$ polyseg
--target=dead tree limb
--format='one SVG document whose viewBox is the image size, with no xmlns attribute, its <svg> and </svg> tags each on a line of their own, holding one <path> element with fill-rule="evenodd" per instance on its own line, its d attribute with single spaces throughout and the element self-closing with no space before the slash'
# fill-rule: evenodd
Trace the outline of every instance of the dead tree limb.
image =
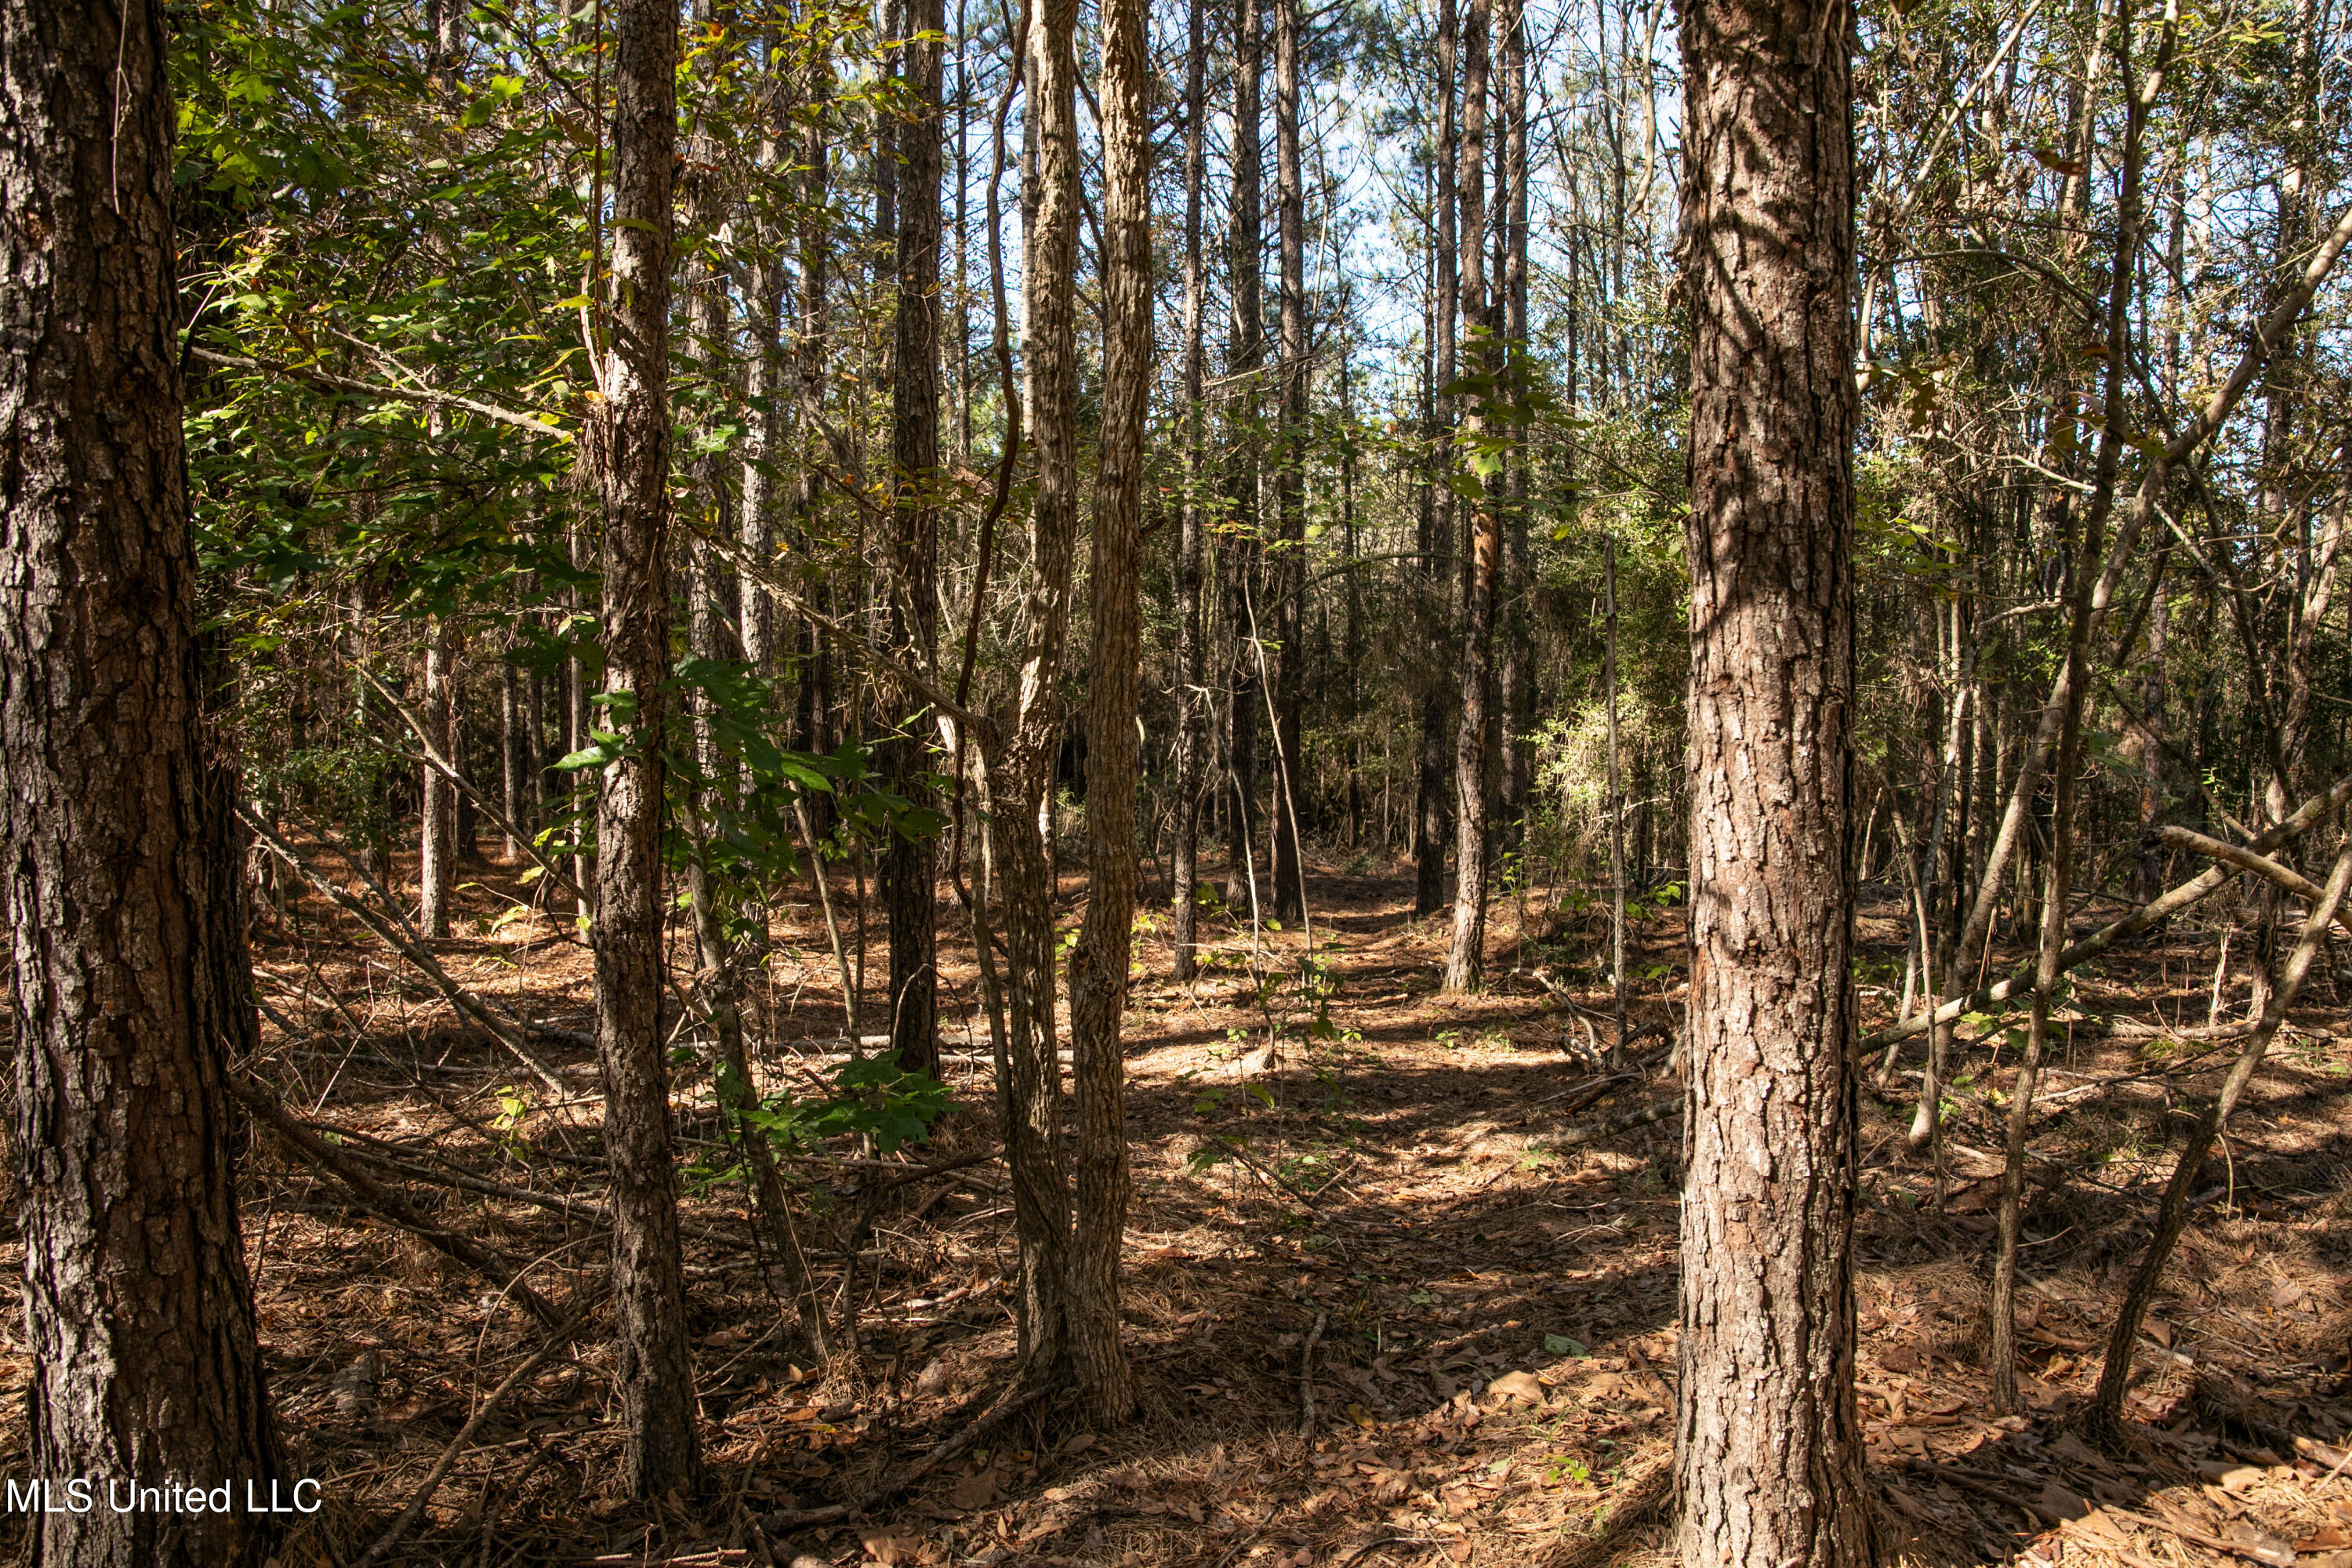
<svg viewBox="0 0 2352 1568">
<path fill-rule="evenodd" d="M 502 809 L 474 786 L 436 746 L 424 721 L 380 679 L 362 663 L 353 667 L 410 730 L 420 746 L 422 760 L 470 798 L 484 816 L 511 842 L 522 847 L 547 879 L 582 902 L 589 901 L 575 881 L 562 871 L 558 864 L 541 852 L 532 838 L 504 816 Z"/>
<path fill-rule="evenodd" d="M 477 1022 L 560 1096 L 570 1093 L 570 1088 L 559 1072 L 532 1051 L 517 1030 L 455 981 L 441 967 L 422 941 L 404 935 L 394 925 L 336 884 L 316 868 L 277 830 L 240 801 L 235 807 L 239 819 L 332 903 L 351 915 L 385 944 L 398 952 L 428 978 L 460 1014 Z"/>
<path fill-rule="evenodd" d="M 565 1321 L 562 1313 L 521 1280 L 523 1267 L 463 1234 L 438 1224 L 376 1179 L 360 1160 L 330 1143 L 319 1131 L 294 1118 L 272 1092 L 248 1078 L 233 1072 L 226 1079 L 231 1093 L 288 1148 L 311 1164 L 337 1177 L 363 1205 L 394 1226 L 412 1234 L 509 1293 L 542 1322 L 553 1328 Z"/>
<path fill-rule="evenodd" d="M 2067 946 L 2059 956 L 2058 969 L 2062 973 L 2106 952 L 2119 942 L 2152 930 L 2221 889 L 2238 872 L 2235 867 L 2218 864 L 2080 942 Z M 2000 1004 L 2030 989 L 2032 977 L 2028 973 L 2007 977 L 1971 994 L 1876 1031 L 1861 1042 L 1865 1051 L 1925 1033 L 1931 1026 L 1958 1019 L 1965 1013 Z M 2352 776 L 2347 776 L 2319 795 L 2315 795 L 2278 825 L 2244 847 L 2259 857 L 2294 840 L 2352 801 Z"/>
<path fill-rule="evenodd" d="M 2154 1235 L 2118 1312 L 2094 1399 L 2084 1417 L 2092 1432 L 2109 1436 L 2119 1430 L 2133 1355 L 2142 1321 L 2155 1296 L 2173 1248 L 2186 1226 L 2189 1204 L 2210 1152 L 2290 1009 L 2352 883 L 2352 845 L 2347 845 L 2337 858 L 2325 889 L 2313 902 L 2295 945 L 2278 972 L 2257 1028 L 2235 1058 L 2220 1090 L 2191 1131 L 2167 1186 Z"/>
<path fill-rule="evenodd" d="M 402 1512 L 358 1561 L 354 1568 L 369 1568 L 380 1562 L 418 1521 L 449 1470 L 477 1432 L 502 1405 L 508 1396 L 569 1342 L 587 1320 L 593 1303 L 558 1326 L 554 1333 L 530 1358 L 509 1373 L 472 1415 L 448 1446 L 443 1451 Z"/>
<path fill-rule="evenodd" d="M 887 1499 L 908 1490 L 1025 1411 L 1066 1385 L 1050 1376 L 1018 1385 L 971 1424 L 893 1476 L 888 1477 L 848 1502 L 774 1514 L 761 1521 L 766 1530 L 775 1531 L 837 1523 L 865 1511 Z"/>
</svg>

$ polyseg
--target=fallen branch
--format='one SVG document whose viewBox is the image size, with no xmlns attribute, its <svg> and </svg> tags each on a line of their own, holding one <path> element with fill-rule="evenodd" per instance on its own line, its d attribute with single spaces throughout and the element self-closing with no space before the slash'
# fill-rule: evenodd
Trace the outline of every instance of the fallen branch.
<svg viewBox="0 0 2352 1568">
<path fill-rule="evenodd" d="M 1316 1409 L 1313 1393 L 1313 1355 L 1328 1324 L 1328 1313 L 1318 1311 L 1314 1324 L 1305 1342 L 1301 1358 L 1300 1386 L 1302 1411 L 1301 1436 L 1311 1437 L 1316 1421 Z"/>
<path fill-rule="evenodd" d="M 1406 1535 L 1390 1535 L 1381 1537 L 1357 1548 L 1339 1563 L 1337 1568 L 1350 1568 L 1375 1552 L 1390 1546 L 1432 1544 L 1435 1538 Z"/>
<path fill-rule="evenodd" d="M 1636 1127 L 1658 1122 L 1679 1112 L 1681 1101 L 1679 1097 L 1652 1102 L 1643 1107 L 1582 1124 L 1568 1127 L 1546 1137 L 1543 1142 L 1547 1148 L 1575 1146 L 1594 1142 Z"/>
<path fill-rule="evenodd" d="M 2185 827 L 2168 825 L 2158 828 L 2157 837 L 2167 845 L 2187 848 L 2211 859 L 2222 861 L 2267 879 L 2288 891 L 2311 900 L 2320 895 L 2320 887 L 2285 865 L 2246 847 L 2229 844 Z"/>
<path fill-rule="evenodd" d="M 2104 1510 L 2110 1516 L 2127 1522 L 2168 1533 L 2189 1543 L 2280 1568 L 2292 1568 L 2297 1558 L 2291 1548 L 2235 1542 L 2211 1535 L 2158 1516 L 2144 1514 L 2110 1504 Z"/>
<path fill-rule="evenodd" d="M 900 1167 L 902 1173 L 880 1184 L 880 1190 L 887 1191 L 946 1175 L 995 1160 L 1002 1151 L 992 1147 L 979 1152 L 929 1165 L 910 1168 Z M 887 1164 L 877 1161 L 876 1164 Z"/>
<path fill-rule="evenodd" d="M 1981 1473 L 1948 1463 L 1916 1463 L 1913 1468 L 1920 1474 L 1976 1492 L 2023 1513 L 2038 1525 L 2055 1524 L 2058 1521 L 2036 1503 L 2007 1487 L 1987 1479 Z"/>
<path fill-rule="evenodd" d="M 548 1194 L 481 1177 L 471 1173 L 447 1168 L 436 1169 L 401 1160 L 376 1149 L 354 1147 L 353 1157 L 380 1166 L 404 1178 L 527 1204 L 598 1226 L 609 1222 L 609 1213 L 604 1204 Z"/>
<path fill-rule="evenodd" d="M 595 1304 L 592 1302 L 558 1327 L 546 1342 L 504 1379 L 467 1422 L 435 1463 L 404 1510 L 357 1561 L 353 1568 L 366 1568 L 383 1560 L 395 1544 L 415 1525 L 456 1460 L 476 1433 L 500 1406 L 508 1396 L 569 1342 L 587 1320 Z"/>
<path fill-rule="evenodd" d="M 535 1317 L 552 1327 L 564 1321 L 555 1308 L 521 1281 L 526 1268 L 471 1238 L 439 1225 L 375 1179 L 354 1156 L 327 1142 L 319 1131 L 296 1120 L 265 1087 L 234 1071 L 226 1078 L 229 1091 L 289 1149 L 339 1179 L 363 1205 L 394 1225 L 412 1234 L 510 1294 Z"/>
<path fill-rule="evenodd" d="M 2221 889 L 2237 872 L 2233 866 L 2217 865 L 2080 942 L 2067 947 L 2059 954 L 2057 969 L 2062 973 L 2112 949 L 2116 943 L 2156 928 Z M 2021 973 L 1906 1020 L 1883 1027 L 1864 1038 L 1861 1047 L 1866 1051 L 1926 1033 L 1932 1025 L 1950 1022 L 1973 1010 L 1980 1010 L 2030 991 L 2033 981 L 2030 973 Z M 2246 846 L 2247 851 L 2262 856 L 2296 839 L 2352 801 L 2352 776 L 2347 776 L 2321 795 L 2312 797 L 2284 821 Z"/>
<path fill-rule="evenodd" d="M 891 1496 L 906 1491 L 1057 1390 L 1058 1383 L 1040 1381 L 1012 1391 L 957 1435 L 940 1443 L 920 1458 L 850 1501 L 814 1509 L 789 1510 L 772 1515 L 760 1522 L 764 1530 L 775 1531 L 835 1523 L 859 1514 Z"/>
<path fill-rule="evenodd" d="M 423 761 L 471 799 L 479 812 L 510 841 L 521 847 L 545 876 L 585 907 L 593 902 L 572 878 L 539 849 L 531 836 L 517 827 L 496 804 L 471 784 L 435 744 L 424 721 L 388 686 L 362 662 L 352 666 L 409 728 L 421 748 Z"/>
<path fill-rule="evenodd" d="M 1238 1144 L 1222 1135 L 1215 1135 L 1213 1141 L 1234 1157 L 1239 1159 L 1268 1182 L 1277 1186 L 1310 1207 L 1318 1206 L 1313 1197 L 1282 1176 L 1267 1168 Z"/>
<path fill-rule="evenodd" d="M 199 347 L 188 350 L 191 358 L 227 368 L 254 371 L 310 384 L 321 389 L 422 405 L 459 409 L 560 443 L 572 442 L 572 433 L 539 416 L 518 412 L 454 394 L 394 386 L 347 377 L 310 367 L 252 356 L 231 355 Z"/>
<path fill-rule="evenodd" d="M 332 903 L 348 913 L 429 978 L 458 1012 L 478 1023 L 558 1095 L 568 1094 L 571 1089 L 556 1069 L 540 1058 L 511 1026 L 447 975 L 421 941 L 406 937 L 320 871 L 273 827 L 240 801 L 234 807 L 239 819 Z"/>
<path fill-rule="evenodd" d="M 1574 1087 L 1538 1100 L 1536 1103 L 1539 1104 L 1568 1098 L 1569 1103 L 1560 1107 L 1557 1114 L 1566 1115 L 1583 1110 L 1603 1098 L 1610 1092 L 1629 1083 L 1640 1081 L 1642 1074 L 1634 1073 L 1615 1073 L 1606 1075 L 1592 1083 Z"/>
</svg>

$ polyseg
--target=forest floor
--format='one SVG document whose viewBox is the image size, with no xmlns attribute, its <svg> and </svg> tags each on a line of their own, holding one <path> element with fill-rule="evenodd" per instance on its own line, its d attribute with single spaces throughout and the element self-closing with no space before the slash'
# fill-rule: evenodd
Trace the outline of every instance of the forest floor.
<svg viewBox="0 0 2352 1568">
<path fill-rule="evenodd" d="M 755 1244 L 705 1078 L 682 1068 L 676 1098 L 691 1159 L 684 1218 L 709 1490 L 646 1506 L 624 1495 L 608 1346 L 593 1325 L 526 1381 L 467 1442 L 388 1562 L 497 1567 L 545 1563 L 1089 1564 L 1106 1568 L 1400 1568 L 1664 1561 L 1675 1360 L 1678 1097 L 1662 1046 L 1680 1019 L 1682 929 L 1670 906 L 1633 928 L 1632 1024 L 1650 1026 L 1644 1070 L 1612 1077 L 1590 1050 L 1608 1038 L 1604 908 L 1533 917 L 1511 897 L 1494 906 L 1488 994 L 1466 1001 L 1436 994 L 1447 919 L 1412 917 L 1411 879 L 1362 858 L 1312 877 L 1314 933 L 1336 984 L 1322 1032 L 1295 979 L 1305 934 L 1220 927 L 1209 973 L 1188 988 L 1171 983 L 1164 930 L 1144 932 L 1127 1037 L 1133 1181 L 1123 1300 L 1142 1412 L 1113 1431 L 1047 1405 L 915 1490 L 831 1531 L 767 1531 L 780 1510 L 844 1500 L 918 1455 L 1004 1384 L 1013 1360 L 1010 1222 L 966 922 L 943 901 L 943 1030 L 955 1102 L 929 1142 L 876 1163 L 837 1149 L 803 1159 L 814 1258 L 836 1313 L 855 1300 L 856 1355 L 809 1367 Z M 2181 926 L 2081 977 L 2036 1139 L 2022 1318 L 2030 1415 L 1990 1420 L 1982 1363 L 2001 1070 L 1971 1053 L 1948 1111 L 1948 1194 L 1903 1135 L 1910 1106 L 1865 1093 L 1857 1249 L 1861 1409 L 1886 1537 L 1903 1562 L 2163 1564 L 2221 1560 L 2352 1568 L 2352 1475 L 2332 1446 L 2352 1432 L 2350 1047 L 2324 1031 L 2343 1011 L 2324 977 L 2232 1121 L 2226 1190 L 2206 1195 L 2150 1322 L 2133 1405 L 2147 1441 L 2128 1458 L 2095 1452 L 2064 1426 L 2095 1375 L 2109 1309 L 2143 1242 L 2187 1102 L 2210 1089 L 2231 1047 L 2106 1037 L 2095 1020 L 2206 1021 L 2214 934 Z M 529 896 L 506 865 L 482 864 L 464 893 L 467 933 L 436 945 L 455 979 L 557 1033 L 536 1042 L 574 1087 L 552 1095 L 343 915 L 308 898 L 258 927 L 254 958 L 273 1010 L 258 1076 L 418 1206 L 520 1262 L 543 1297 L 589 1300 L 604 1260 L 593 1052 L 588 960 L 567 919 L 498 917 Z M 246 1165 L 245 1231 L 289 1475 L 320 1480 L 325 1509 L 289 1531 L 281 1568 L 353 1563 L 404 1509 L 485 1396 L 547 1341 L 546 1328 L 417 1238 L 371 1218 L 341 1184 L 257 1130 Z M 833 955 L 809 898 L 780 910 L 756 1022 L 762 1089 L 809 1084 L 845 1029 Z M 1865 909 L 1865 1014 L 1882 1022 L 1902 940 L 1892 897 Z M 27 1475 L 23 1341 L 10 1303 L 0 1474 Z M 1083 882 L 1069 876 L 1061 915 L 1074 928 Z M 0 1551 L 24 1544 L 23 1519 L 5 1518 Z"/>
</svg>

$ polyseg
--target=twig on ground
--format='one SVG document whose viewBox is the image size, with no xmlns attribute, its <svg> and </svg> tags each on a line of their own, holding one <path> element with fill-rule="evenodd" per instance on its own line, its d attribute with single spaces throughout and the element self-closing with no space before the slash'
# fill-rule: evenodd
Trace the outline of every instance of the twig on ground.
<svg viewBox="0 0 2352 1568">
<path fill-rule="evenodd" d="M 509 1373 L 474 1413 L 434 1464 L 403 1511 L 356 1562 L 353 1568 L 369 1568 L 380 1562 L 417 1522 L 455 1461 L 484 1423 L 497 1412 L 508 1395 L 565 1345 L 587 1320 L 595 1303 L 590 1302 L 562 1325 L 530 1358 Z"/>
<path fill-rule="evenodd" d="M 1222 1135 L 1215 1135 L 1213 1142 L 1241 1161 L 1268 1182 L 1283 1190 L 1311 1208 L 1318 1207 L 1313 1197 L 1286 1179 L 1266 1167 L 1238 1144 Z"/>
<path fill-rule="evenodd" d="M 1586 1123 L 1563 1128 L 1543 1139 L 1546 1148 L 1556 1148 L 1592 1142 L 1633 1128 L 1657 1122 L 1677 1114 L 1681 1106 L 1680 1097 L 1673 1097 Z"/>
<path fill-rule="evenodd" d="M 403 954 L 436 986 L 457 1011 L 480 1025 L 560 1095 L 569 1094 L 570 1088 L 556 1069 L 543 1061 L 525 1044 L 515 1029 L 448 976 L 421 941 L 409 939 L 319 870 L 268 823 L 240 802 L 235 805 L 237 817 L 336 906 L 350 914 L 381 940 Z"/>
<path fill-rule="evenodd" d="M 1342 1560 L 1336 1568 L 1349 1568 L 1373 1552 L 1386 1547 L 1402 1544 L 1429 1544 L 1433 1538 L 1402 1535 L 1391 1535 L 1378 1538 L 1358 1548 Z"/>
<path fill-rule="evenodd" d="M 1059 1383 L 1043 1381 L 1013 1390 L 956 1435 L 940 1443 L 922 1458 L 849 1501 L 818 1508 L 779 1512 L 760 1522 L 770 1532 L 835 1523 L 863 1512 L 884 1500 L 908 1490 L 1026 1410 L 1042 1402 L 1062 1386 Z"/>
<path fill-rule="evenodd" d="M 1314 1324 L 1305 1342 L 1302 1352 L 1300 1371 L 1300 1386 L 1302 1411 L 1301 1432 L 1303 1436 L 1311 1436 L 1316 1423 L 1316 1409 L 1313 1393 L 1313 1355 L 1328 1324 L 1328 1313 L 1318 1311 Z"/>
<path fill-rule="evenodd" d="M 270 1091 L 250 1079 L 232 1072 L 226 1079 L 231 1094 L 275 1133 L 289 1150 L 340 1179 L 365 1206 L 509 1292 L 534 1316 L 551 1326 L 564 1321 L 556 1309 L 520 1280 L 525 1268 L 464 1234 L 441 1226 L 373 1178 L 352 1155 L 332 1145 L 315 1130 L 295 1119 Z"/>
</svg>

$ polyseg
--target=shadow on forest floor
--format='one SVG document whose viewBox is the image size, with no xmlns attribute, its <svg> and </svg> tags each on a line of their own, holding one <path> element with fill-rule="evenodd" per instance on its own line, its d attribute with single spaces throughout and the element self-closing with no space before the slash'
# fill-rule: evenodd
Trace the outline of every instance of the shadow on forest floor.
<svg viewBox="0 0 2352 1568">
<path fill-rule="evenodd" d="M 1297 933 L 1225 932 L 1193 986 L 1169 984 L 1164 942 L 1146 940 L 1129 1022 L 1129 1126 L 1135 1179 L 1123 1300 L 1142 1410 L 1110 1432 L 1052 1405 L 866 1521 L 766 1541 L 758 1521 L 854 1494 L 937 1440 L 1012 1370 L 1010 1203 L 992 1161 L 877 1192 L 903 1173 L 827 1154 L 803 1162 L 816 1265 L 837 1310 L 855 1300 L 856 1355 L 810 1367 L 770 1280 L 698 1068 L 679 1073 L 690 1300 L 710 1479 L 707 1495 L 640 1505 L 621 1496 L 610 1347 L 587 1335 L 487 1423 L 392 1561 L 475 1564 L 743 1563 L 805 1552 L 830 1562 L 1279 1568 L 1638 1561 L 1664 1551 L 1677 1266 L 1675 1088 L 1595 1078 L 1570 999 L 1606 1015 L 1599 918 L 1495 910 L 1493 989 L 1470 1000 L 1434 995 L 1444 922 L 1412 917 L 1409 879 L 1318 875 L 1314 889 L 1337 1038 L 1304 1040 Z M 1865 1096 L 1857 1274 L 1860 1406 L 1885 1531 L 1906 1562 L 2171 1562 L 2352 1548 L 2352 1484 L 2319 1482 L 2347 1431 L 2347 1047 L 2305 1039 L 2273 1058 L 2233 1124 L 2229 1184 L 2199 1212 L 2150 1325 L 2132 1409 L 2147 1436 L 2133 1458 L 2097 1454 L 2063 1427 L 2095 1375 L 2107 1310 L 2143 1240 L 2179 1124 L 2228 1055 L 2096 1037 L 2085 1017 L 2053 1072 L 2028 1215 L 2027 1417 L 1988 1420 L 1982 1352 L 1999 1088 L 2007 1075 L 1971 1050 L 1948 1108 L 1948 1191 L 1903 1140 L 1908 1105 Z M 398 1163 L 413 1201 L 515 1258 L 551 1299 L 591 1289 L 604 1265 L 593 1064 L 583 1044 L 543 1041 L 577 1087 L 561 1100 L 541 1089 L 323 904 L 302 902 L 258 934 L 262 993 L 297 1031 L 270 1028 L 266 1070 L 295 1110 Z M 351 1563 L 404 1505 L 485 1393 L 541 1342 L 539 1325 L 413 1237 L 365 1219 L 336 1184 L 259 1137 L 247 1166 L 246 1234 L 290 1473 L 320 1479 L 330 1506 L 281 1547 L 281 1563 Z M 587 1020 L 588 961 L 566 924 L 540 918 L 487 930 L 511 882 L 488 866 L 471 894 L 483 928 L 440 949 L 457 979 L 539 1023 L 576 1029 Z M 814 910 L 782 910 L 756 1003 L 763 1089 L 804 1082 L 822 1061 L 789 1044 L 841 1037 L 847 1020 Z M 943 904 L 943 1030 L 958 1105 L 912 1165 L 986 1153 L 992 1141 L 986 1047 L 962 921 Z M 2179 931 L 2081 978 L 2078 1006 L 2161 1016 L 2207 994 L 2195 932 Z M 1634 1024 L 1676 1022 L 1679 925 L 1670 915 L 1636 930 Z M 1870 963 L 1900 959 L 1896 905 L 1860 921 Z M 1662 1120 L 1588 1142 L 1591 1124 L 1655 1101 Z M 23 1474 L 26 1429 L 15 1401 L 0 1445 Z"/>
</svg>

